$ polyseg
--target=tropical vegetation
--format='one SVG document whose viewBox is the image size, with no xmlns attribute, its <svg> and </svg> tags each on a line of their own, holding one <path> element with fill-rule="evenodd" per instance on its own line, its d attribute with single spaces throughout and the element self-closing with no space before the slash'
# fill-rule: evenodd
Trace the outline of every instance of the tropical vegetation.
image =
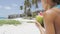
<svg viewBox="0 0 60 34">
<path fill-rule="evenodd" d="M 0 20 L 0 25 L 8 24 L 9 25 L 15 25 L 22 24 L 18 21 L 14 20 Z"/>
<path fill-rule="evenodd" d="M 33 4 L 34 5 L 35 5 L 37 9 L 38 7 L 38 3 L 41 1 L 39 0 L 25 0 L 24 2 L 24 6 L 20 6 L 21 11 L 24 7 L 24 15 L 27 16 L 32 16 L 33 18 L 33 15 L 36 15 L 32 13 L 31 9 Z"/>
</svg>

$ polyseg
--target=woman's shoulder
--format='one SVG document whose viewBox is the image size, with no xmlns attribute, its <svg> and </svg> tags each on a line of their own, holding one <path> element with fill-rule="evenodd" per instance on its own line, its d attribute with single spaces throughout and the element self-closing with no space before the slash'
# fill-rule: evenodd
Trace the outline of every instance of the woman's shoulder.
<svg viewBox="0 0 60 34">
<path fill-rule="evenodd" d="M 44 16 L 56 16 L 56 14 L 55 10 L 51 9 L 48 10 L 43 13 Z"/>
<path fill-rule="evenodd" d="M 50 9 L 45 12 L 44 13 L 48 14 L 52 14 L 56 11 L 52 9 Z"/>
</svg>

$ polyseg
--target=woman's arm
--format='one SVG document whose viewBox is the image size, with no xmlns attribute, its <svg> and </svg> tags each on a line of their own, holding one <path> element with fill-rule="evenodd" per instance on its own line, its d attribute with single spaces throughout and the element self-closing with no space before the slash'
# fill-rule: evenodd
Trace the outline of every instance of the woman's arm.
<svg viewBox="0 0 60 34">
<path fill-rule="evenodd" d="M 56 16 L 53 10 L 49 10 L 45 12 L 43 16 L 44 20 L 44 24 L 45 28 L 46 32 L 45 30 L 46 34 L 55 34 L 54 22 L 55 16 Z"/>
<path fill-rule="evenodd" d="M 36 25 L 39 29 L 41 34 L 45 34 L 45 30 L 42 26 L 38 21 L 36 21 Z"/>
</svg>

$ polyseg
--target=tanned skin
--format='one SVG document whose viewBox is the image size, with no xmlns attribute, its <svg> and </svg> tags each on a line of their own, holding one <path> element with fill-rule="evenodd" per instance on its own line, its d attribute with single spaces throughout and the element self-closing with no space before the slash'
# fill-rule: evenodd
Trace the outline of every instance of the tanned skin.
<svg viewBox="0 0 60 34">
<path fill-rule="evenodd" d="M 60 34 L 60 9 L 53 7 L 55 8 L 48 9 L 47 7 L 46 10 L 43 14 L 44 22 L 44 26 L 45 28 L 42 27 L 40 23 L 39 25 L 38 21 L 36 24 L 37 24 L 39 29 L 41 33 L 42 34 Z M 56 5 L 50 1 L 52 0 L 49 0 L 49 3 L 51 6 Z M 41 0 L 43 5 L 44 5 L 44 1 L 42 0 Z M 46 7 L 45 5 L 44 9 Z M 46 31 L 43 30 L 44 28 L 45 30 Z"/>
</svg>

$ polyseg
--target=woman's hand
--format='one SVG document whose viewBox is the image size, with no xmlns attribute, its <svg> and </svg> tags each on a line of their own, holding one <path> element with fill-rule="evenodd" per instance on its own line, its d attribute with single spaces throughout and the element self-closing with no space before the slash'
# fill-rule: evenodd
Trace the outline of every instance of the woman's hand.
<svg viewBox="0 0 60 34">
<path fill-rule="evenodd" d="M 35 22 L 37 23 L 35 23 L 38 28 L 43 28 L 41 24 L 37 21 Z"/>
<path fill-rule="evenodd" d="M 41 25 L 40 23 L 36 21 L 35 25 L 36 23 L 36 25 L 39 29 L 41 33 L 42 34 L 44 34 L 45 30 Z"/>
</svg>

